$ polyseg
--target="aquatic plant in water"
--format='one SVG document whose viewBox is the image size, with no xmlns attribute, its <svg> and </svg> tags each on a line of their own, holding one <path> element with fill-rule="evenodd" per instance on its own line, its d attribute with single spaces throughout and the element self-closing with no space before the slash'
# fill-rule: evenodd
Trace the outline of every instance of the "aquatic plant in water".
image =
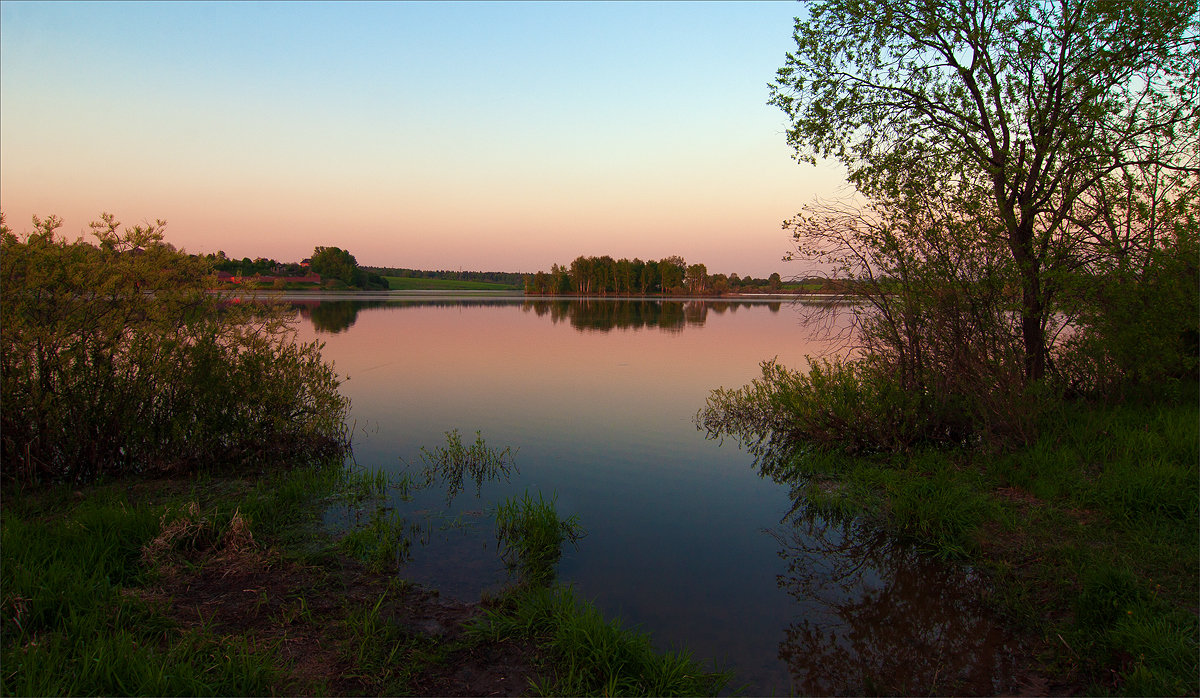
<svg viewBox="0 0 1200 698">
<path fill-rule="evenodd" d="M 561 554 L 561 545 L 565 540 L 574 544 L 586 534 L 575 514 L 564 520 L 559 520 L 555 507 L 556 495 L 552 495 L 548 502 L 539 491 L 534 499 L 527 490 L 522 496 L 509 498 L 499 505 L 496 512 L 497 540 L 503 550 L 501 556 L 510 569 L 517 569 L 522 582 L 533 585 L 548 584 L 554 577 L 554 566 Z"/>
<path fill-rule="evenodd" d="M 435 479 L 441 479 L 445 485 L 447 505 L 462 491 L 467 475 L 474 484 L 477 498 L 484 482 L 502 478 L 507 482 L 512 472 L 518 472 L 514 458 L 514 454 L 510 447 L 500 450 L 489 447 L 478 430 L 475 443 L 464 447 L 458 429 L 453 429 L 445 433 L 446 445 L 432 448 L 421 447 L 421 459 L 424 464 L 422 471 L 425 486 L 432 484 Z"/>
</svg>

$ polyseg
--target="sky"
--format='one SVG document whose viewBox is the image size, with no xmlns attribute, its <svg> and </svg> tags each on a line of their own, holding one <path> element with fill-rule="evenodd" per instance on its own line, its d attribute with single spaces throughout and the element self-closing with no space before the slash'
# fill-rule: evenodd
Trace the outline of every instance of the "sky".
<svg viewBox="0 0 1200 698">
<path fill-rule="evenodd" d="M 844 194 L 844 171 L 834 164 L 797 164 L 785 140 L 786 116 L 767 104 L 769 83 L 792 47 L 792 19 L 805 8 L 790 2 L 376 2 L 354 3 L 0 2 L 0 207 L 10 228 L 19 233 L 31 230 L 31 216 L 59 215 L 67 238 L 87 236 L 89 222 L 110 211 L 126 225 L 166 219 L 166 240 L 190 252 L 299 261 L 319 245 L 346 248 L 364 266 L 532 272 L 585 255 L 654 259 L 677 254 L 716 273 L 762 276 L 799 271 L 780 261 L 791 241 L 781 222 L 815 198 Z"/>
</svg>

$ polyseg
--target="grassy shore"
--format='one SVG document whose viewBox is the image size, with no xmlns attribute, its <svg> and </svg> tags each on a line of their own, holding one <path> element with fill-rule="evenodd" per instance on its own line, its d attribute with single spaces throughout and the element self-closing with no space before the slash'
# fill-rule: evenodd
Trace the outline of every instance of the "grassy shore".
<svg viewBox="0 0 1200 698">
<path fill-rule="evenodd" d="M 1039 439 L 1023 450 L 993 452 L 936 450 L 880 458 L 808 457 L 792 476 L 795 495 L 827 516 L 865 516 L 934 555 L 972 565 L 990 578 L 993 605 L 1040 644 L 1039 659 L 1046 683 L 1039 692 L 1140 695 L 1199 695 L 1198 604 L 1200 597 L 1200 467 L 1200 412 L 1193 400 L 1182 404 L 1143 403 L 1114 406 L 1063 405 L 1045 418 Z"/>
<path fill-rule="evenodd" d="M 371 535 L 332 537 L 318 527 L 319 513 L 334 497 L 368 504 L 388 487 L 403 486 L 377 474 L 348 476 L 339 465 L 247 477 L 125 480 L 74 490 L 60 486 L 32 494 L 6 491 L 2 513 L 2 653 L 0 657 L 0 695 L 516 695 L 530 693 L 712 694 L 725 683 L 725 675 L 708 673 L 686 656 L 656 654 L 647 638 L 604 621 L 589 604 L 557 586 L 519 584 L 499 597 L 471 605 L 439 598 L 436 592 L 406 583 L 378 561 L 394 559 L 410 542 L 399 519 L 374 516 Z"/>
</svg>

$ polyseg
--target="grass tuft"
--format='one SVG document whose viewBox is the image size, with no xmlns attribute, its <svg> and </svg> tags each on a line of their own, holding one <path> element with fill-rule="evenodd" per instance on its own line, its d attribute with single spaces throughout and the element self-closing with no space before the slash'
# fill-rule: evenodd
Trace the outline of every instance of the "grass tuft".
<svg viewBox="0 0 1200 698">
<path fill-rule="evenodd" d="M 580 600 L 570 587 L 558 585 L 553 587 L 524 587 L 506 598 L 499 608 L 490 610 L 470 631 L 479 637 L 498 641 L 513 638 L 530 638 L 547 648 L 554 660 L 548 674 L 531 681 L 531 690 L 538 695 L 715 695 L 729 682 L 731 674 L 706 671 L 685 652 L 657 653 L 647 635 L 623 628 L 618 621 L 607 622 L 593 605 Z"/>
</svg>

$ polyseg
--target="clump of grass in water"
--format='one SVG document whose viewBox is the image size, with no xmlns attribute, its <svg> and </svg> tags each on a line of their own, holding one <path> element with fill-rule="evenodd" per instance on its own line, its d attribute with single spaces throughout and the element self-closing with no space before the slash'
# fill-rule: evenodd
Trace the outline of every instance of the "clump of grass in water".
<svg viewBox="0 0 1200 698">
<path fill-rule="evenodd" d="M 465 477 L 469 475 L 479 497 L 484 481 L 499 480 L 502 476 L 507 482 L 512 472 L 517 472 L 513 452 L 508 446 L 502 450 L 490 448 L 477 430 L 475 443 L 465 447 L 457 428 L 445 433 L 447 444 L 430 450 L 422 446 L 421 457 L 424 464 L 423 473 L 426 487 L 439 477 L 445 483 L 448 504 L 462 491 Z"/>
<path fill-rule="evenodd" d="M 475 442 L 469 446 L 464 445 L 457 429 L 446 432 L 446 445 L 430 449 L 422 447 L 421 452 L 424 465 L 419 474 L 407 472 L 392 475 L 377 469 L 351 467 L 344 471 L 336 491 L 354 513 L 355 521 L 350 530 L 339 542 L 339 547 L 345 552 L 367 563 L 372 571 L 381 572 L 391 563 L 398 569 L 409 559 L 413 542 L 428 543 L 430 531 L 428 525 L 412 522 L 392 511 L 382 500 L 389 490 L 396 491 L 402 500 L 408 501 L 414 491 L 424 489 L 440 480 L 444 485 L 448 506 L 462 490 L 468 477 L 474 483 L 478 497 L 485 481 L 508 477 L 516 469 L 511 448 L 495 449 L 488 446 L 478 430 Z M 364 510 L 370 510 L 370 516 L 365 524 L 358 518 Z"/>
<path fill-rule="evenodd" d="M 470 630 L 471 634 L 486 640 L 501 641 L 514 637 L 529 637 L 549 651 L 555 662 L 548 673 L 529 682 L 533 695 L 717 695 L 731 680 L 731 673 L 705 671 L 686 651 L 657 653 L 646 634 L 623 628 L 619 622 L 607 622 L 593 604 L 578 599 L 571 588 L 559 585 L 552 587 L 525 587 L 508 596 L 505 607 L 486 611 L 481 621 Z"/>
<path fill-rule="evenodd" d="M 731 673 L 707 672 L 686 652 L 657 653 L 647 635 L 623 628 L 619 622 L 608 623 L 593 605 L 576 597 L 572 588 L 551 584 L 563 541 L 574 543 L 585 534 L 575 515 L 561 521 L 555 508 L 555 495 L 548 502 L 539 492 L 534 498 L 528 492 L 500 503 L 496 513 L 497 537 L 507 564 L 519 571 L 521 582 L 471 628 L 470 635 L 483 640 L 501 641 L 513 637 L 530 637 L 555 658 L 551 673 L 530 681 L 530 691 L 536 695 L 715 695 L 731 680 Z"/>
<path fill-rule="evenodd" d="M 344 552 L 367 563 L 369 569 L 375 572 L 383 572 L 391 562 L 397 570 L 409 559 L 413 541 L 427 543 L 429 534 L 427 529 L 418 522 L 410 522 L 393 512 L 378 507 L 373 510 L 370 520 L 367 524 L 355 527 L 339 541 L 338 545 Z"/>
<path fill-rule="evenodd" d="M 560 557 L 562 542 L 568 541 L 574 544 L 585 535 L 576 514 L 563 521 L 559 519 L 554 506 L 556 495 L 547 502 L 539 491 L 535 499 L 526 491 L 522 496 L 509 498 L 499 505 L 496 512 L 497 537 L 499 545 L 503 548 L 502 557 L 510 569 L 518 570 L 522 583 L 532 585 L 547 585 L 554 577 L 554 566 Z"/>
</svg>

